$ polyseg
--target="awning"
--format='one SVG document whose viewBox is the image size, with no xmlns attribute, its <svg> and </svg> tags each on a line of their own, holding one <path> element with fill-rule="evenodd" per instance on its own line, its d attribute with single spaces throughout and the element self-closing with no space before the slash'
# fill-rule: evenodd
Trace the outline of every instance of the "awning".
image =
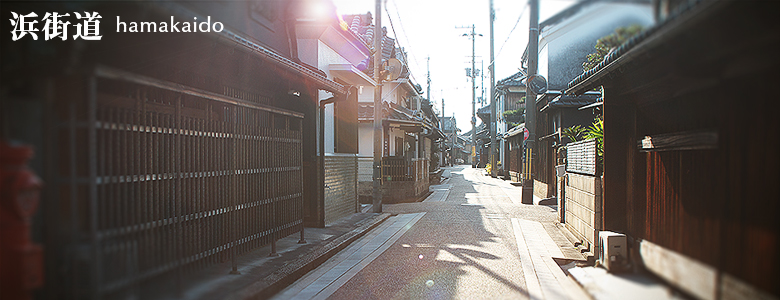
<svg viewBox="0 0 780 300">
<path fill-rule="evenodd" d="M 515 136 L 524 132 L 525 124 L 523 123 L 511 129 L 503 135 L 503 138 L 506 139 Z"/>
<path fill-rule="evenodd" d="M 598 98 L 597 101 L 591 104 L 583 106 L 577 109 L 579 110 L 583 110 L 599 106 L 603 105 L 603 98 Z"/>
<path fill-rule="evenodd" d="M 549 109 L 554 108 L 568 108 L 577 107 L 577 108 L 594 103 L 600 98 L 601 94 L 602 93 L 594 91 L 590 91 L 578 96 L 570 95 L 562 95 L 558 96 L 551 101 L 544 107 L 539 111 L 543 112 Z"/>
<path fill-rule="evenodd" d="M 376 82 L 372 79 L 366 74 L 360 71 L 351 64 L 329 64 L 328 66 L 329 70 L 332 74 L 336 75 L 353 85 L 370 86 L 376 86 Z"/>
<path fill-rule="evenodd" d="M 563 94 L 561 91 L 555 90 L 549 90 L 542 94 L 537 95 L 536 101 L 537 105 L 539 103 L 546 98 L 551 97 L 555 97 L 559 96 Z"/>
<path fill-rule="evenodd" d="M 442 130 L 434 126 L 432 134 L 432 138 L 437 139 L 442 139 L 446 138 L 446 137 Z"/>
</svg>

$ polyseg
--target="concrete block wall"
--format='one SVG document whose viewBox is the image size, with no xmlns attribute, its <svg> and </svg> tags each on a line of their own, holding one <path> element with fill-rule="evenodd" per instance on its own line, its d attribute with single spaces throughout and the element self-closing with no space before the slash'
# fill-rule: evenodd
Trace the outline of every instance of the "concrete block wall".
<svg viewBox="0 0 780 300">
<path fill-rule="evenodd" d="M 598 232 L 601 228 L 602 209 L 601 204 L 601 179 L 595 176 L 568 173 L 567 176 L 565 191 L 565 221 L 566 227 L 586 244 L 592 253 L 597 253 L 598 237 Z"/>
<path fill-rule="evenodd" d="M 373 167 L 373 157 L 363 156 L 358 156 L 358 194 L 361 202 L 366 204 L 371 203 L 371 198 L 373 191 L 373 183 L 372 179 Z"/>
<path fill-rule="evenodd" d="M 359 207 L 357 186 L 358 178 L 358 159 L 356 155 L 352 154 L 336 154 L 325 156 L 325 197 L 324 201 L 325 221 L 326 225 L 357 212 Z"/>
<path fill-rule="evenodd" d="M 544 199 L 548 197 L 548 184 L 537 180 L 534 180 L 534 195 L 542 199 Z"/>
</svg>

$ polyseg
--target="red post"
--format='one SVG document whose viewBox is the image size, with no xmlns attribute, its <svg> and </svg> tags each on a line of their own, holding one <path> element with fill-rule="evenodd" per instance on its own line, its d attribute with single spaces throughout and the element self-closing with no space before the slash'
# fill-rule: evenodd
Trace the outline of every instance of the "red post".
<svg viewBox="0 0 780 300">
<path fill-rule="evenodd" d="M 30 241 L 31 219 L 38 207 L 40 190 L 42 186 L 41 180 L 27 167 L 27 163 L 33 156 L 33 150 L 30 146 L 10 145 L 5 142 L 0 142 L 0 289 L 3 299 L 31 299 L 33 290 L 43 285 L 43 247 Z"/>
</svg>

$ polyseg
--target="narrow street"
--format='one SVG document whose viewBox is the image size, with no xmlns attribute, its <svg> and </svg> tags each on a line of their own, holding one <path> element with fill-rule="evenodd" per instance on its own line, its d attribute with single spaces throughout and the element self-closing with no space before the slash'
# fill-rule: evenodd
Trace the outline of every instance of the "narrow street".
<svg viewBox="0 0 780 300">
<path fill-rule="evenodd" d="M 276 295 L 276 299 L 445 299 L 453 298 L 569 299 L 586 297 L 571 279 L 567 278 L 550 257 L 577 258 L 578 253 L 557 228 L 556 207 L 520 204 L 520 189 L 502 180 L 484 176 L 484 169 L 473 169 L 467 166 L 451 167 L 451 178 L 441 185 L 431 186 L 434 193 L 423 202 L 385 205 L 382 210 L 396 215 L 307 275 Z M 544 267 L 552 265 L 553 269 Z"/>
</svg>

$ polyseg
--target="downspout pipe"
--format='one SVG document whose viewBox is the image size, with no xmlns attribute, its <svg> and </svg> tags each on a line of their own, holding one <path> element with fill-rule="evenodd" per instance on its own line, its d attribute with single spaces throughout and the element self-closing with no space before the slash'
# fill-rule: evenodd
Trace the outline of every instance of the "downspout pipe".
<svg viewBox="0 0 780 300">
<path fill-rule="evenodd" d="M 319 100 L 319 127 L 318 150 L 319 154 L 317 159 L 318 161 L 318 174 L 320 186 L 318 193 L 320 199 L 324 202 L 325 188 L 325 172 L 324 159 L 325 155 L 324 148 L 324 136 L 325 132 L 324 128 L 325 122 L 324 123 L 325 111 L 325 105 L 335 103 L 337 98 L 334 96 L 323 100 Z"/>
</svg>

